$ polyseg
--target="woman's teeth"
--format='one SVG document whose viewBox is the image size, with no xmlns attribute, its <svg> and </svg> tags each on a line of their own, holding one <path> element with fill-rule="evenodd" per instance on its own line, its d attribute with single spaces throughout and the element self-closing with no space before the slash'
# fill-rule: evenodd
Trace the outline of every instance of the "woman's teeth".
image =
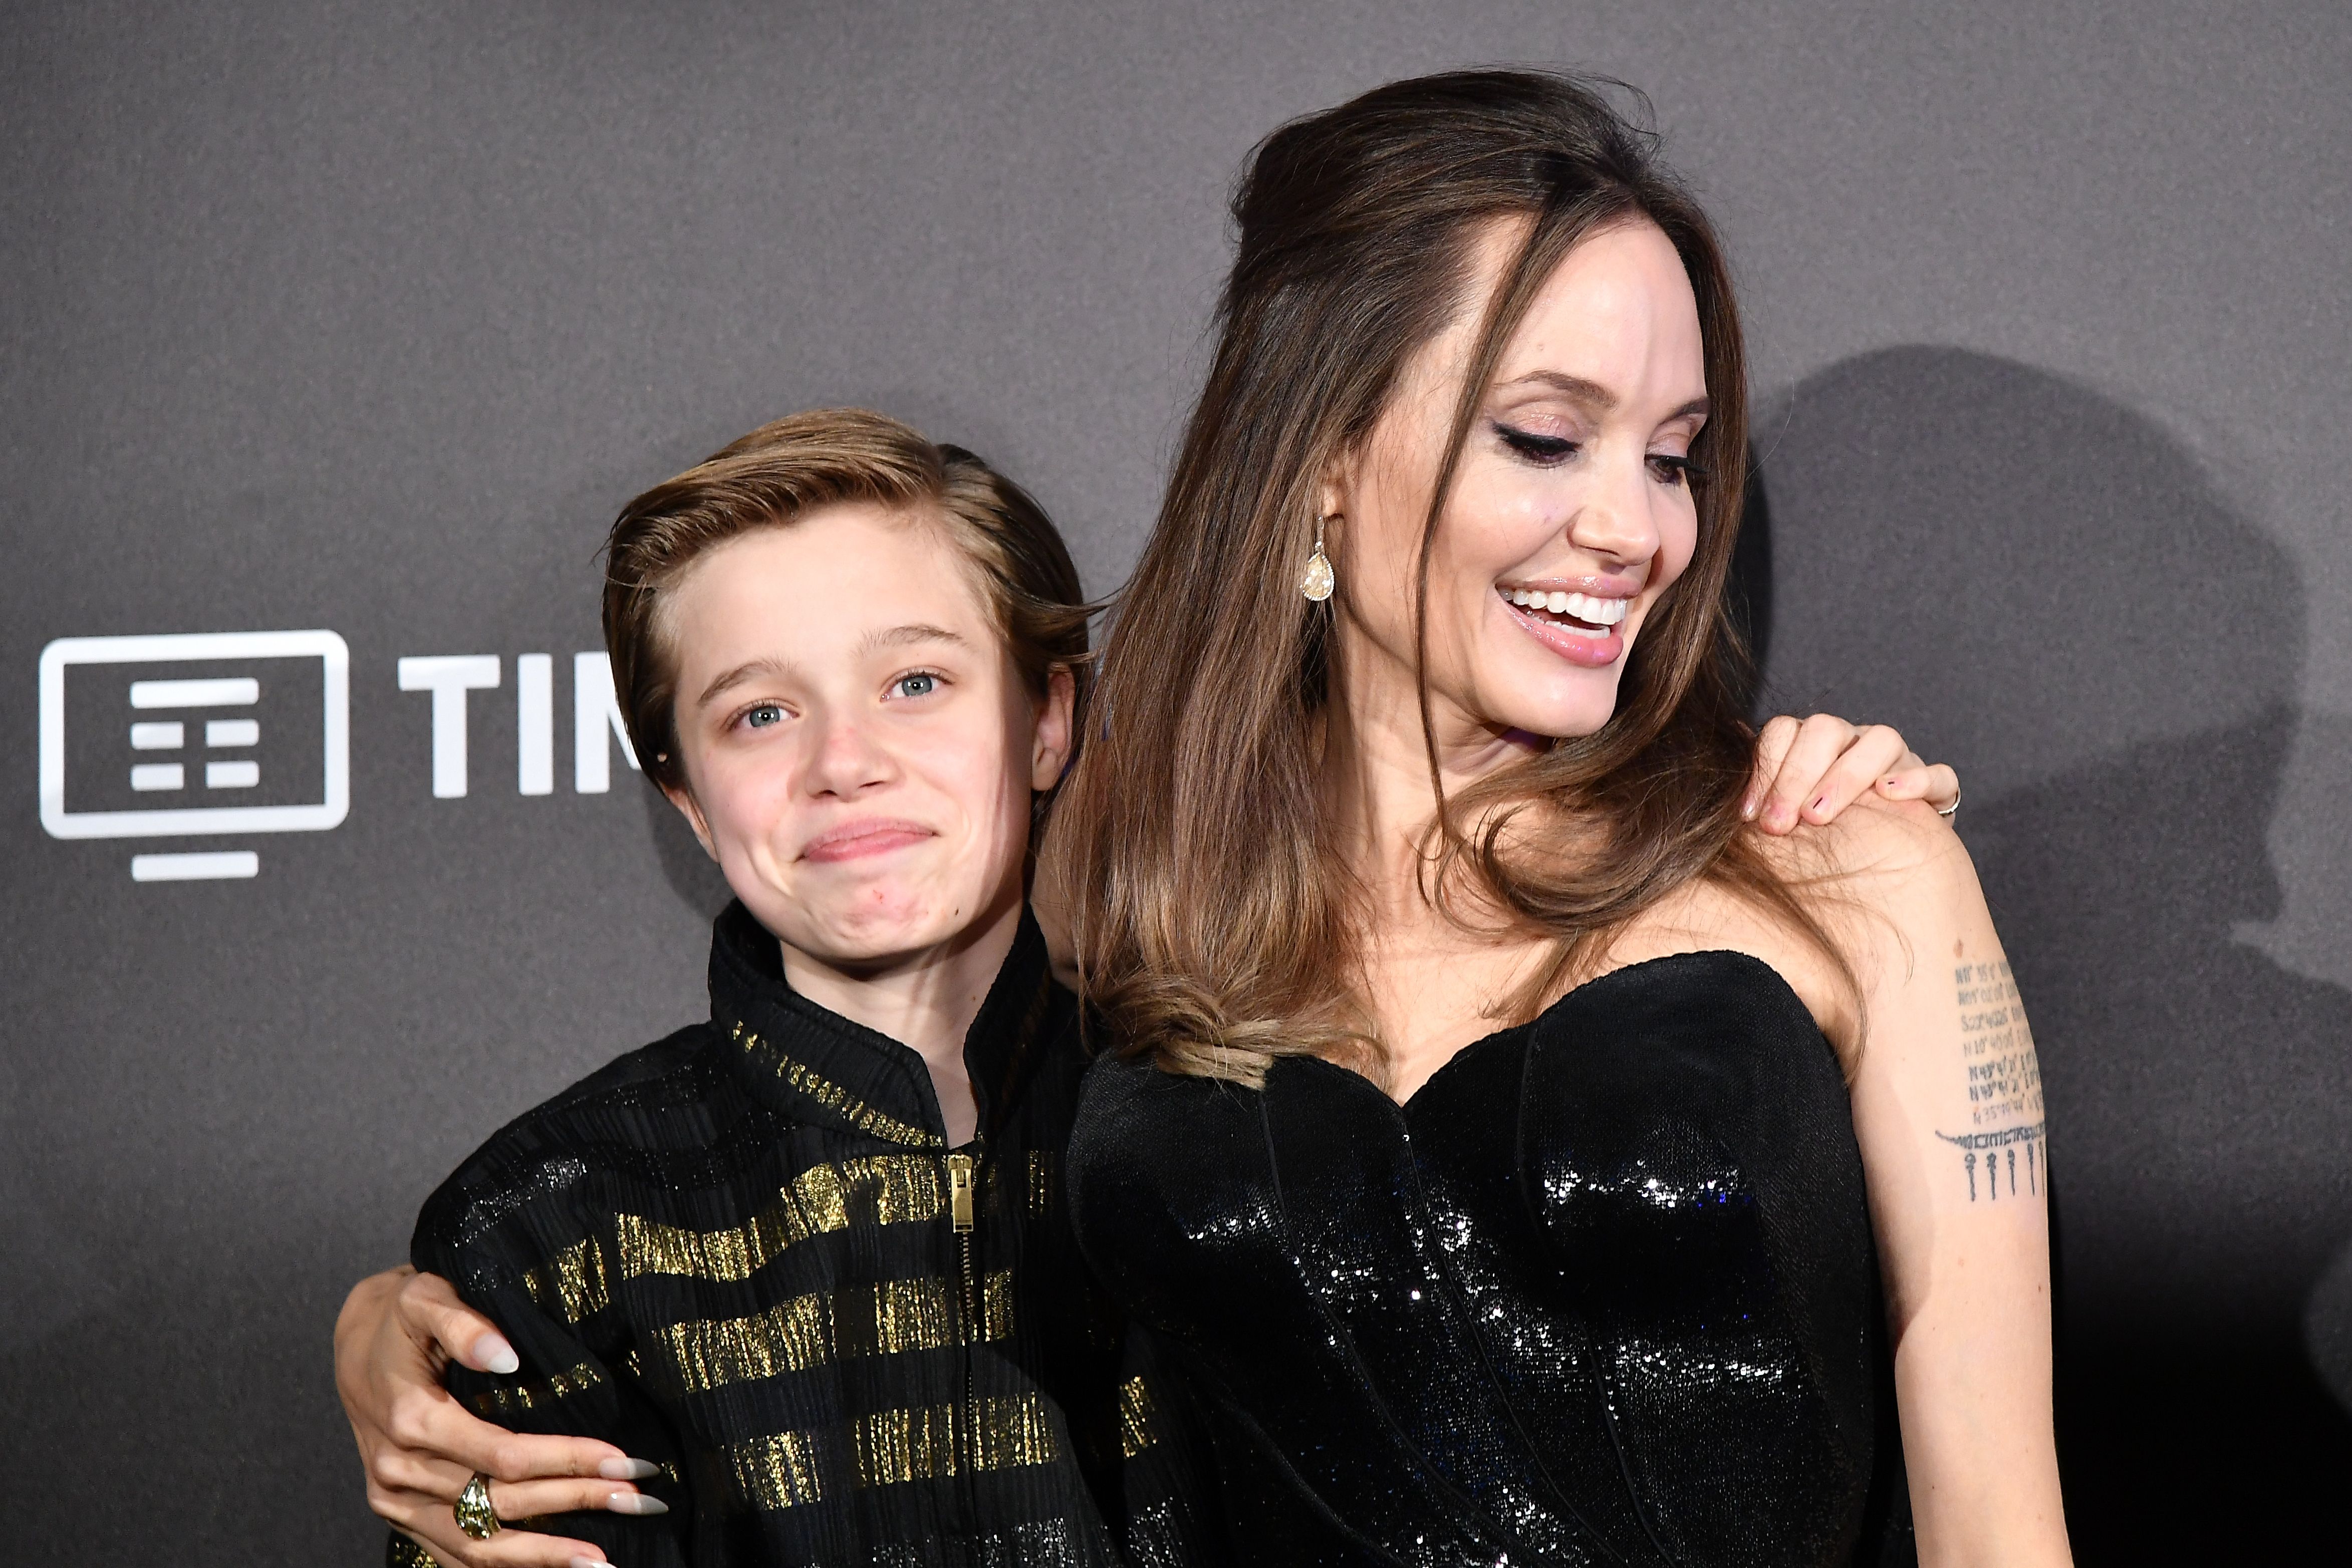
<svg viewBox="0 0 2352 1568">
<path fill-rule="evenodd" d="M 1512 588 L 1504 591 L 1507 599 L 1517 606 L 1567 617 L 1603 630 L 1618 624 L 1625 618 L 1630 603 L 1628 599 L 1594 596 L 1573 593 Z M 1583 631 L 1583 626 L 1571 626 L 1565 629 Z"/>
</svg>

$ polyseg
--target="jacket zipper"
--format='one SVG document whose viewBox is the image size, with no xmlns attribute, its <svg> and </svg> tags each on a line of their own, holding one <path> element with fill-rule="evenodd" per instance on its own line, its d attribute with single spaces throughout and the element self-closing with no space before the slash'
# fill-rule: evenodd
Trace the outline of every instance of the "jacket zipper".
<svg viewBox="0 0 2352 1568">
<path fill-rule="evenodd" d="M 974 1348 L 982 1334 L 974 1263 L 973 1234 L 976 1219 L 976 1193 L 979 1161 L 973 1153 L 951 1152 L 946 1156 L 950 1222 L 960 1250 L 960 1312 L 963 1323 L 961 1407 L 959 1411 L 958 1460 L 968 1512 L 975 1504 L 973 1472 L 977 1466 L 979 1448 L 971 1372 Z"/>
</svg>

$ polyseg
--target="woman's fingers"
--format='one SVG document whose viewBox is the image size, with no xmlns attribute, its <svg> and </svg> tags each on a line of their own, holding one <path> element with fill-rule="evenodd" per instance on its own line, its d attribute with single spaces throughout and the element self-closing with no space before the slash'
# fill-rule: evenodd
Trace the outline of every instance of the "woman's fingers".
<svg viewBox="0 0 2352 1568">
<path fill-rule="evenodd" d="M 1775 716 L 1765 724 L 1758 739 L 1756 768 L 1742 802 L 1741 812 L 1744 820 L 1757 820 L 1768 798 L 1769 788 L 1800 730 L 1798 721 L 1788 715 Z"/>
<path fill-rule="evenodd" d="M 1877 784 L 1878 794 L 1888 800 L 1922 800 L 1940 812 L 1952 808 L 1959 799 L 1959 784 L 1955 770 L 1947 764 L 1926 764 L 1914 754 L 1908 754 Z"/>
<path fill-rule="evenodd" d="M 540 1518 L 573 1511 L 606 1511 L 629 1516 L 651 1516 L 669 1512 L 667 1503 L 648 1494 L 603 1479 L 559 1479 L 510 1483 L 493 1482 L 489 1488 L 493 1508 L 502 1520 Z"/>
<path fill-rule="evenodd" d="M 1856 742 L 1870 742 L 1874 760 L 1857 788 L 1863 787 L 1902 752 L 1899 743 L 1890 752 L 1867 731 L 1862 731 L 1832 715 L 1815 714 L 1799 723 L 1790 720 L 1793 731 L 1780 752 L 1755 820 L 1769 834 L 1786 833 L 1811 816 L 1812 803 L 1822 798 L 1824 782 L 1831 782 L 1832 768 Z M 1759 767 L 1764 759 L 1759 745 Z"/>
<path fill-rule="evenodd" d="M 479 1542 L 464 1535 L 446 1509 L 438 1522 L 420 1518 L 415 1524 L 402 1522 L 401 1529 L 422 1543 L 443 1568 L 586 1568 L 609 1562 L 602 1550 L 591 1543 L 565 1537 L 508 1527 Z"/>
<path fill-rule="evenodd" d="M 1833 716 L 1816 714 L 1801 722 L 1784 715 L 1769 721 L 1759 738 L 1757 773 L 1743 802 L 1743 815 L 1769 833 L 1783 834 L 1803 823 L 1826 824 L 1867 792 L 1889 801 L 1922 800 L 1941 811 L 1953 805 L 1959 796 L 1957 774 L 1948 765 L 1925 763 L 1889 725 L 1853 726 Z"/>
<path fill-rule="evenodd" d="M 567 1565 L 578 1561 L 603 1562 L 602 1551 L 578 1540 L 517 1528 L 515 1521 L 549 1520 L 559 1514 L 593 1510 L 644 1517 L 667 1512 L 667 1505 L 630 1487 L 602 1479 L 531 1480 L 515 1484 L 492 1481 L 488 1489 L 492 1510 L 506 1527 L 481 1542 L 466 1536 L 456 1521 L 453 1502 L 473 1473 L 438 1460 L 408 1460 L 388 1469 L 399 1484 L 379 1513 L 425 1542 L 446 1568 L 496 1568 L 497 1564 Z"/>
<path fill-rule="evenodd" d="M 499 1481 L 514 1482 L 550 1478 L 583 1478 L 634 1489 L 627 1483 L 648 1477 L 655 1472 L 649 1462 L 630 1458 L 612 1444 L 581 1437 L 517 1434 L 473 1415 L 436 1387 L 429 1392 L 409 1391 L 395 1398 L 388 1431 L 393 1446 L 381 1459 L 420 1459 L 446 1464 L 457 1471 L 457 1479 L 446 1493 L 452 1500 L 466 1479 L 478 1471 Z"/>
<path fill-rule="evenodd" d="M 422 1344 L 436 1345 L 443 1354 L 474 1370 L 503 1375 L 518 1371 L 519 1359 L 510 1344 L 488 1318 L 466 1306 L 447 1281 L 437 1275 L 419 1273 L 404 1280 L 394 1300 L 394 1310 L 404 1328 Z"/>
<path fill-rule="evenodd" d="M 1908 752 L 1900 733 L 1885 725 L 1870 725 L 1853 731 L 1848 744 L 1832 759 L 1798 812 L 1801 820 L 1817 825 L 1829 822 L 1874 786 Z"/>
<path fill-rule="evenodd" d="M 1886 725 L 1854 726 L 1832 715 L 1815 714 L 1801 722 L 1785 715 L 1770 720 L 1759 737 L 1756 775 L 1742 804 L 1743 816 L 1774 835 L 1790 832 L 1801 823 L 1826 824 L 1867 792 L 1889 801 L 1921 800 L 1941 811 L 1953 806 L 1959 796 L 1956 772 L 1947 764 L 1927 764 L 1909 750 L 1899 732 Z"/>
</svg>

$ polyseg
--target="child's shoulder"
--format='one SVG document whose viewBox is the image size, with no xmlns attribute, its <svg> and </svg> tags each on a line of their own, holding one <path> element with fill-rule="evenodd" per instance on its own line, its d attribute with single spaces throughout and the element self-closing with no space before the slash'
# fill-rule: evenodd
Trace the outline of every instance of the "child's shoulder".
<svg viewBox="0 0 2352 1568">
<path fill-rule="evenodd" d="M 707 1020 L 682 1027 L 661 1039 L 622 1055 L 519 1116 L 507 1131 L 536 1123 L 553 1132 L 583 1120 L 596 1121 L 615 1103 L 679 1094 L 693 1096 L 707 1092 L 702 1082 L 713 1064 L 714 1051 L 721 1037 L 715 1026 Z"/>
<path fill-rule="evenodd" d="M 504 1222 L 518 1219 L 535 1229 L 562 1222 L 552 1212 L 596 1202 L 583 1191 L 599 1173 L 630 1171 L 650 1173 L 676 1157 L 690 1157 L 710 1141 L 714 1131 L 753 1109 L 731 1090 L 719 1051 L 724 1037 L 707 1020 L 624 1055 L 509 1121 L 457 1165 L 422 1206 L 413 1251 L 421 1254 L 459 1246 Z"/>
</svg>

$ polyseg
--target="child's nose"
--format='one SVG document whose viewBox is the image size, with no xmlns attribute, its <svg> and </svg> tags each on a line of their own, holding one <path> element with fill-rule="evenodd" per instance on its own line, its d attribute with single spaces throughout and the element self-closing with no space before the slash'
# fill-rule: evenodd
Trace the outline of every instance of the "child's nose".
<svg viewBox="0 0 2352 1568">
<path fill-rule="evenodd" d="M 848 717 L 827 721 L 819 736 L 817 751 L 808 776 L 813 791 L 845 796 L 889 780 L 893 775 L 891 758 L 865 727 Z"/>
</svg>

